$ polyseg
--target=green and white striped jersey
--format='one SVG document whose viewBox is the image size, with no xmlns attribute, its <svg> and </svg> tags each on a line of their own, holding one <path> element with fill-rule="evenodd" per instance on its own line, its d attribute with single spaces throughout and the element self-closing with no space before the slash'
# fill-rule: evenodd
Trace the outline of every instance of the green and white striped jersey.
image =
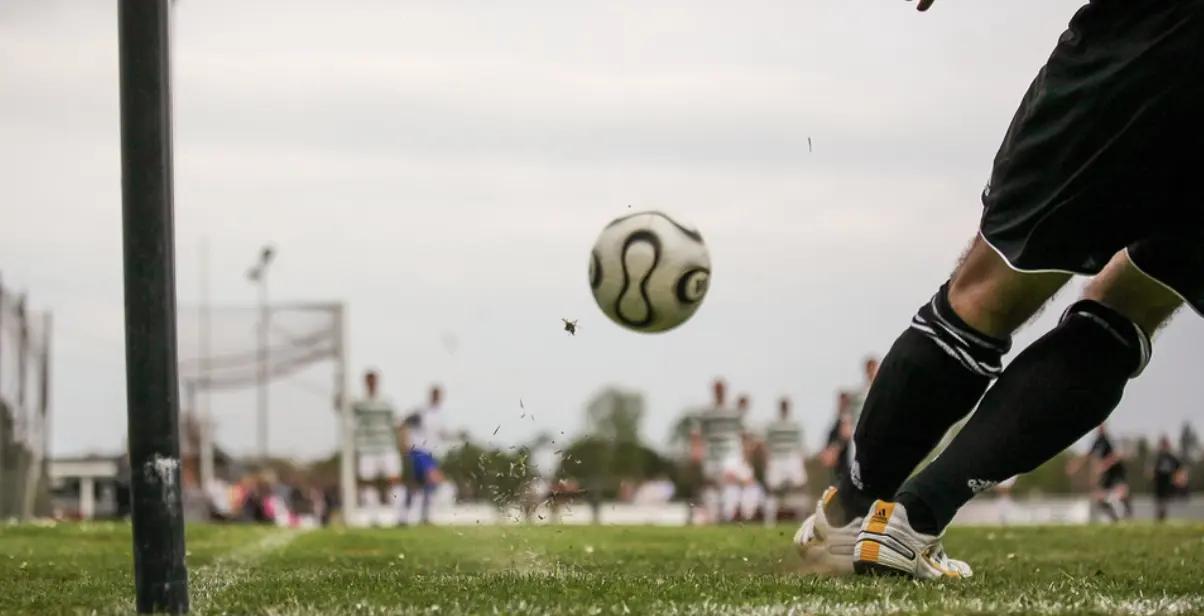
<svg viewBox="0 0 1204 616">
<path fill-rule="evenodd" d="M 770 457 L 780 457 L 793 455 L 801 453 L 803 435 L 801 426 L 793 420 L 777 420 L 770 423 L 766 430 L 766 446 Z"/>
<path fill-rule="evenodd" d="M 706 445 L 706 459 L 713 462 L 719 462 L 733 455 L 742 455 L 742 442 L 743 424 L 742 417 L 736 410 L 718 409 L 710 409 L 699 416 L 702 434 Z"/>
<path fill-rule="evenodd" d="M 386 453 L 392 451 L 398 451 L 398 444 L 394 408 L 384 399 L 360 399 L 352 405 L 355 422 L 355 447 L 358 452 L 368 454 Z"/>
</svg>

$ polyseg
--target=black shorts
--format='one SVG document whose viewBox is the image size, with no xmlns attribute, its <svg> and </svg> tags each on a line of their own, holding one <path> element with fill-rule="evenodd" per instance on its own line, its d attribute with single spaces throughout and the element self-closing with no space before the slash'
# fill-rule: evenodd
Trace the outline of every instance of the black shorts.
<svg viewBox="0 0 1204 616">
<path fill-rule="evenodd" d="M 1204 315 L 1204 0 L 1095 0 L 1080 9 L 1024 97 L 996 157 L 989 184 L 983 193 L 982 237 L 1016 269 L 1024 271 L 1062 271 L 1080 274 L 1097 274 L 1116 253 L 1126 249 L 1134 265 L 1173 290 Z"/>
<path fill-rule="evenodd" d="M 1100 478 L 1100 488 L 1108 490 L 1119 485 L 1127 483 L 1127 477 L 1126 470 L 1123 463 L 1117 462 L 1103 472 Z"/>
</svg>

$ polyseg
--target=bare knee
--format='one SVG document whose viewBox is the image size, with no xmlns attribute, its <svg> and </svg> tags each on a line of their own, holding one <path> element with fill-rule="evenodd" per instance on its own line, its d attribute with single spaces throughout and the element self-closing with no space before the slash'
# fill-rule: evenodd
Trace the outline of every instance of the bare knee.
<svg viewBox="0 0 1204 616">
<path fill-rule="evenodd" d="M 990 246 L 977 236 L 953 275 L 949 288 L 949 300 L 954 310 L 963 321 L 983 333 L 1001 338 L 1009 336 L 1035 314 L 1069 279 L 1069 274 L 1055 272 L 1045 273 L 1026 273 L 1013 270 Z"/>
<path fill-rule="evenodd" d="M 1101 303 L 1120 313 L 1138 325 L 1148 335 L 1152 335 L 1161 325 L 1165 323 L 1182 304 L 1182 300 L 1165 286 L 1144 274 L 1131 263 L 1126 252 L 1122 251 L 1117 253 L 1099 274 L 1093 278 L 1084 291 L 1084 297 Z"/>
</svg>

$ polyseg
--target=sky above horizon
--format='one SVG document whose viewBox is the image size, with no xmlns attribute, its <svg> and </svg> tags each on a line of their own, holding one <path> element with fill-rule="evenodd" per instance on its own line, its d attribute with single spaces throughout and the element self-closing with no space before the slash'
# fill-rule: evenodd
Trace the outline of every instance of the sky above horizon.
<svg viewBox="0 0 1204 616">
<path fill-rule="evenodd" d="M 941 283 L 976 230 L 980 191 L 1015 106 L 1080 0 L 1016 4 L 969 0 L 939 2 L 925 15 L 903 2 L 862 3 L 669 1 L 578 4 L 537 0 L 517 6 L 483 2 L 293 2 L 182 0 L 176 3 L 174 52 L 176 245 L 179 304 L 196 304 L 201 284 L 200 244 L 208 243 L 212 301 L 251 305 L 256 295 L 244 274 L 265 242 L 277 248 L 270 291 L 280 301 L 340 301 L 348 304 L 350 369 L 379 368 L 384 392 L 404 408 L 421 403 L 430 382 L 442 382 L 448 393 L 446 422 L 501 445 L 522 442 L 540 432 L 577 434 L 588 398 L 608 384 L 641 391 L 646 401 L 645 435 L 660 446 L 681 409 L 706 402 L 713 377 L 752 397 L 754 422 L 768 422 L 777 397 L 790 396 L 815 448 L 831 421 L 837 388 L 857 385 L 863 356 L 884 353 L 918 307 Z M 28 292 L 32 307 L 55 313 L 53 452 L 57 455 L 119 451 L 125 435 L 116 2 L 8 0 L 0 5 L 0 270 L 4 286 Z M 588 253 L 597 232 L 628 208 L 665 210 L 698 226 L 709 244 L 714 271 L 709 295 L 690 323 L 661 336 L 627 332 L 609 322 L 593 303 L 586 279 Z M 1158 337 L 1152 364 L 1112 417 L 1115 431 L 1157 435 L 1200 415 L 1190 384 L 1197 375 L 1204 323 L 1186 311 Z M 309 458 L 335 448 L 329 364 L 272 385 L 272 453 Z M 239 454 L 254 451 L 254 393 L 213 396 L 219 443 Z M 1016 340 L 1018 347 L 1049 326 L 1073 294 L 1067 292 Z M 562 331 L 560 318 L 580 320 L 576 337 Z"/>
</svg>

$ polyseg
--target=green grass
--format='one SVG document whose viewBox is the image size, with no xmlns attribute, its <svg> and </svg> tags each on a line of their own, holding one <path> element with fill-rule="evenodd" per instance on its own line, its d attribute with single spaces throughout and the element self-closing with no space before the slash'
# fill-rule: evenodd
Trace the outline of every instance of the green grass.
<svg viewBox="0 0 1204 616">
<path fill-rule="evenodd" d="M 188 561 L 194 614 L 566 613 L 571 614 L 678 613 L 743 614 L 863 614 L 1204 613 L 1204 525 L 1092 527 L 952 530 L 945 544 L 951 553 L 973 563 L 977 576 L 962 582 L 922 583 L 899 579 L 821 578 L 799 574 L 790 542 L 792 528 L 494 527 L 295 531 L 253 527 L 195 526 L 188 528 Z M 89 524 L 52 526 L 0 526 L 0 614 L 125 613 L 132 611 L 132 567 L 128 524 Z"/>
</svg>

